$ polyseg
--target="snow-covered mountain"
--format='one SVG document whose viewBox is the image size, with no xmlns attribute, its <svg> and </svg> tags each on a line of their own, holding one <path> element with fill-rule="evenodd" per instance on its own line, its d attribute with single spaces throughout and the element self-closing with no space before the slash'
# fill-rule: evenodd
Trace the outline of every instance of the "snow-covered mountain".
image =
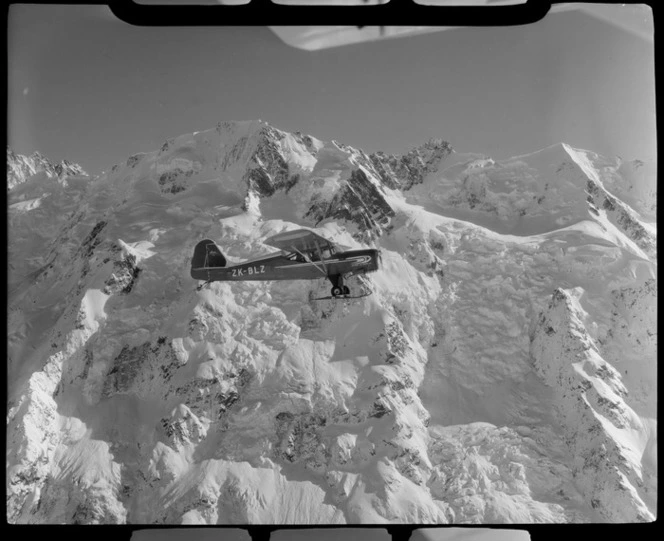
<svg viewBox="0 0 664 541">
<path fill-rule="evenodd" d="M 31 178 L 39 175 L 40 180 L 44 177 L 57 180 L 61 182 L 70 176 L 87 176 L 87 173 L 77 164 L 64 160 L 57 164 L 55 164 L 36 151 L 29 157 L 17 154 L 7 147 L 7 189 L 10 190 Z"/>
<path fill-rule="evenodd" d="M 447 523 L 653 521 L 656 505 L 656 238 L 654 181 L 636 166 L 561 144 L 505 161 L 455 152 L 446 141 L 432 140 L 399 157 L 374 153 L 253 122 L 220 122 L 215 129 L 170 138 L 158 151 L 136 155 L 94 179 L 74 174 L 61 184 L 36 175 L 9 191 L 9 280 L 8 521 L 15 523 Z M 380 246 L 384 258 L 379 272 L 347 280 L 352 289 L 362 282 L 375 292 L 368 298 L 343 301 L 310 301 L 330 288 L 321 281 L 215 283 L 197 293 L 188 272 L 194 245 L 203 238 L 216 239 L 230 263 L 274 251 L 262 243 L 269 235 L 306 226 L 347 247 Z"/>
</svg>

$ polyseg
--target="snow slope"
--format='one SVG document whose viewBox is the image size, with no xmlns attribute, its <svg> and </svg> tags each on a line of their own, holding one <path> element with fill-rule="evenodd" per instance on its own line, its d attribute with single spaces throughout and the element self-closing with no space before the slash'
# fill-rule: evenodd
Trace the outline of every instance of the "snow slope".
<svg viewBox="0 0 664 541">
<path fill-rule="evenodd" d="M 456 153 L 445 141 L 433 140 L 401 156 L 371 155 L 345 145 L 281 131 L 260 121 L 221 122 L 213 129 L 172 138 L 154 152 L 132 156 L 100 176 L 57 183 L 38 175 L 9 191 L 9 285 L 8 521 L 15 523 L 310 524 L 379 523 L 652 522 L 656 505 L 656 226 L 644 214 L 653 202 L 643 190 L 630 192 L 620 181 L 620 166 L 607 173 L 596 155 L 561 144 L 506 161 Z M 274 251 L 262 243 L 269 235 L 306 226 L 346 247 L 380 246 L 384 258 L 380 271 L 348 280 L 351 287 L 372 287 L 372 296 L 348 301 L 311 301 L 330 289 L 321 281 L 215 283 L 197 293 L 188 272 L 194 245 L 202 238 L 215 238 L 231 263 Z M 616 186 L 643 203 L 632 208 Z"/>
</svg>

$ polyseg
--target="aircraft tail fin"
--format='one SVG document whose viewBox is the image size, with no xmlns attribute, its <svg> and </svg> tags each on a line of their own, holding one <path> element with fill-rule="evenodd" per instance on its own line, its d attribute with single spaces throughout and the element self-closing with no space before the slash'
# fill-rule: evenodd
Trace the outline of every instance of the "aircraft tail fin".
<svg viewBox="0 0 664 541">
<path fill-rule="evenodd" d="M 193 278 L 198 279 L 198 275 L 202 269 L 214 267 L 225 267 L 227 262 L 225 257 L 215 242 L 209 239 L 206 239 L 201 241 L 195 246 L 194 253 L 191 263 L 191 273 Z M 197 273 L 194 271 L 200 271 Z"/>
</svg>

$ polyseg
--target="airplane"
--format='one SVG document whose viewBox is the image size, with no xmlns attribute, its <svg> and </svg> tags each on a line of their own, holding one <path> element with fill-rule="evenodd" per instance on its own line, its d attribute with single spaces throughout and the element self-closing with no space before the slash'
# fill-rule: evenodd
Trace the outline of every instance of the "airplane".
<svg viewBox="0 0 664 541">
<path fill-rule="evenodd" d="M 299 280 L 314 280 L 323 277 L 329 279 L 332 284 L 331 296 L 318 298 L 312 300 L 360 298 L 370 294 L 351 296 L 349 287 L 344 284 L 344 277 L 372 272 L 379 269 L 380 249 L 344 250 L 325 238 L 307 229 L 297 229 L 272 236 L 265 240 L 264 244 L 280 249 L 280 252 L 247 261 L 231 266 L 226 266 L 227 260 L 215 242 L 209 239 L 201 240 L 195 247 L 191 265 L 191 277 L 197 280 L 204 280 L 197 290 L 215 281 Z"/>
</svg>

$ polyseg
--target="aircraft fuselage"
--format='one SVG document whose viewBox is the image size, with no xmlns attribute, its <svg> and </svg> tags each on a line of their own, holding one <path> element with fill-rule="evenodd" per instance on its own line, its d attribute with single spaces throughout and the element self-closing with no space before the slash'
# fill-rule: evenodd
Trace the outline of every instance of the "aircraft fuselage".
<svg viewBox="0 0 664 541">
<path fill-rule="evenodd" d="M 328 276 L 361 274 L 378 270 L 378 249 L 363 249 L 336 253 L 326 259 L 309 262 L 295 259 L 292 255 L 279 254 L 226 267 L 200 267 L 191 269 L 191 277 L 198 280 L 213 281 L 229 281 L 318 279 Z"/>
</svg>

